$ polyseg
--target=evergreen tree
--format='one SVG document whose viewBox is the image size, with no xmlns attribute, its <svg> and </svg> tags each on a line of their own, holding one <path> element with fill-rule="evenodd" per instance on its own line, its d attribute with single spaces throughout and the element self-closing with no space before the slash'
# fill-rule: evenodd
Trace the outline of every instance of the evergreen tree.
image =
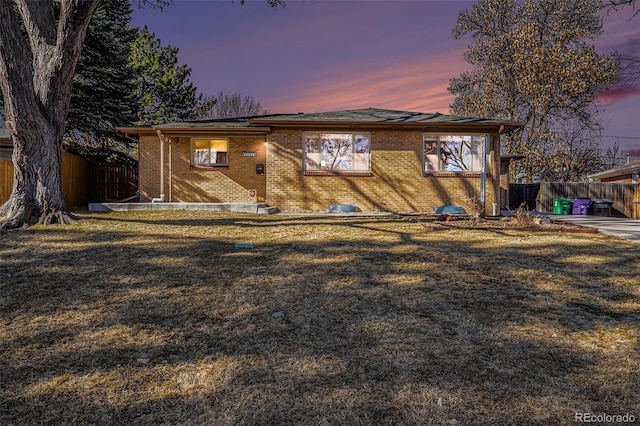
<svg viewBox="0 0 640 426">
<path fill-rule="evenodd" d="M 86 156 L 103 156 L 110 150 L 125 147 L 131 142 L 114 128 L 118 125 L 130 125 L 136 121 L 137 101 L 134 95 L 135 83 L 130 56 L 132 45 L 136 36 L 136 30 L 130 28 L 131 14 L 132 10 L 128 0 L 103 0 L 94 15 L 87 31 L 84 48 L 76 69 L 66 127 L 65 142 L 72 150 L 79 151 Z"/>
<path fill-rule="evenodd" d="M 136 84 L 135 93 L 140 103 L 137 120 L 137 124 L 156 124 L 177 121 L 186 120 L 194 116 L 198 102 L 195 86 L 189 80 L 191 69 L 186 65 L 178 65 L 177 53 L 179 49 L 169 46 L 162 46 L 161 41 L 145 27 L 139 30 L 131 51 L 131 61 L 136 78 Z"/>
</svg>

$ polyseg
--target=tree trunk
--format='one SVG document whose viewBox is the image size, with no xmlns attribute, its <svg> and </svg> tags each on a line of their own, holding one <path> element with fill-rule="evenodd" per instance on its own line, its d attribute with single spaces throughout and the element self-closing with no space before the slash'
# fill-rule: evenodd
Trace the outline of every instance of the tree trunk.
<svg viewBox="0 0 640 426">
<path fill-rule="evenodd" d="M 37 223 L 49 224 L 54 223 L 71 223 L 76 219 L 67 209 L 62 192 L 61 169 L 62 143 L 56 142 L 61 138 L 47 121 L 41 117 L 37 122 L 37 127 L 31 130 L 16 131 L 12 130 L 12 134 L 21 136 L 14 136 L 14 152 L 12 157 L 14 169 L 14 179 L 11 197 L 0 208 L 0 215 L 6 218 L 1 226 L 5 229 L 14 228 Z"/>
<path fill-rule="evenodd" d="M 6 124 L 13 138 L 14 148 L 13 156 L 14 178 L 12 193 L 8 201 L 0 207 L 0 229 L 15 228 L 36 223 L 70 223 L 75 219 L 67 210 L 62 192 L 61 171 L 63 134 L 75 69 L 80 55 L 87 27 L 100 0 L 61 0 L 57 21 L 53 1 L 33 2 L 29 0 L 0 0 L 0 87 L 3 93 L 6 112 Z"/>
</svg>

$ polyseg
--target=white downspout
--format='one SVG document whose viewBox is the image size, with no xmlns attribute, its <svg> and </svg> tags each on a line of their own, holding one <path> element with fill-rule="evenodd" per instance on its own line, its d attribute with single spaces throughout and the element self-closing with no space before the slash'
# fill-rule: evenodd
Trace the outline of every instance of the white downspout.
<svg viewBox="0 0 640 426">
<path fill-rule="evenodd" d="M 495 136 L 496 140 L 494 145 L 494 135 L 490 133 L 485 145 L 488 146 L 489 151 L 491 154 L 493 145 L 500 148 L 500 135 L 504 132 L 504 125 L 500 125 L 498 132 Z M 486 190 L 486 152 L 483 156 L 482 175 L 482 191 L 481 196 L 483 205 L 485 204 Z M 491 172 L 494 179 L 500 179 L 500 169 L 496 163 L 496 157 L 500 158 L 500 149 L 494 153 L 491 162 L 493 168 Z M 500 195 L 495 193 L 495 184 L 494 187 L 494 202 L 492 202 L 492 216 L 498 216 L 500 212 L 499 206 L 500 202 Z M 498 202 L 496 203 L 496 198 Z"/>
<path fill-rule="evenodd" d="M 161 131 L 157 129 L 157 134 L 160 140 L 160 197 L 151 199 L 152 203 L 161 202 L 165 202 L 164 185 L 164 135 L 162 135 Z"/>
<path fill-rule="evenodd" d="M 480 198 L 480 202 L 484 207 L 486 196 L 486 168 L 487 164 L 486 160 L 487 152 L 487 145 L 491 144 L 490 143 L 491 135 L 489 132 L 489 136 L 484 138 L 484 142 L 482 148 L 481 171 L 481 179 Z"/>
<path fill-rule="evenodd" d="M 173 173 L 172 164 L 172 140 L 170 137 L 168 140 L 169 144 L 168 148 L 168 152 L 169 160 L 168 158 L 169 166 L 169 177 L 168 175 L 169 183 L 169 189 L 168 200 L 171 204 L 172 200 L 172 177 Z"/>
</svg>

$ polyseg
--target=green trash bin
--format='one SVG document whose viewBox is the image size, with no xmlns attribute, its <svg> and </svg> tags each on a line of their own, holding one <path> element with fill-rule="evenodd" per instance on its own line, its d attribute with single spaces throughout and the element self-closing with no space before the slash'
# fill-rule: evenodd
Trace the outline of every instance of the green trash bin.
<svg viewBox="0 0 640 426">
<path fill-rule="evenodd" d="M 567 215 L 571 214 L 572 204 L 572 200 L 563 198 L 555 198 L 553 205 L 553 213 L 561 215 Z"/>
</svg>

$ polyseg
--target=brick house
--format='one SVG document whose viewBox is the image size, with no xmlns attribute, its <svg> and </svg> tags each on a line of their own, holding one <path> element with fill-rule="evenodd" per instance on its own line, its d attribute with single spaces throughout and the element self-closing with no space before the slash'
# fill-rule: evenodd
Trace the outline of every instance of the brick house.
<svg viewBox="0 0 640 426">
<path fill-rule="evenodd" d="M 640 161 L 636 161 L 620 166 L 616 167 L 590 175 L 588 176 L 592 180 L 596 180 L 601 182 L 614 183 L 633 183 L 635 184 L 640 183 Z"/>
<path fill-rule="evenodd" d="M 256 190 L 255 200 L 285 210 L 326 211 L 330 204 L 344 203 L 356 205 L 363 211 L 431 212 L 437 206 L 451 204 L 464 206 L 471 195 L 481 199 L 490 213 L 493 203 L 504 207 L 505 177 L 501 175 L 500 134 L 519 128 L 524 123 L 370 108 L 308 114 L 298 113 L 120 128 L 122 132 L 139 138 L 139 188 L 141 201 L 200 202 L 250 202 L 248 190 Z"/>
</svg>

